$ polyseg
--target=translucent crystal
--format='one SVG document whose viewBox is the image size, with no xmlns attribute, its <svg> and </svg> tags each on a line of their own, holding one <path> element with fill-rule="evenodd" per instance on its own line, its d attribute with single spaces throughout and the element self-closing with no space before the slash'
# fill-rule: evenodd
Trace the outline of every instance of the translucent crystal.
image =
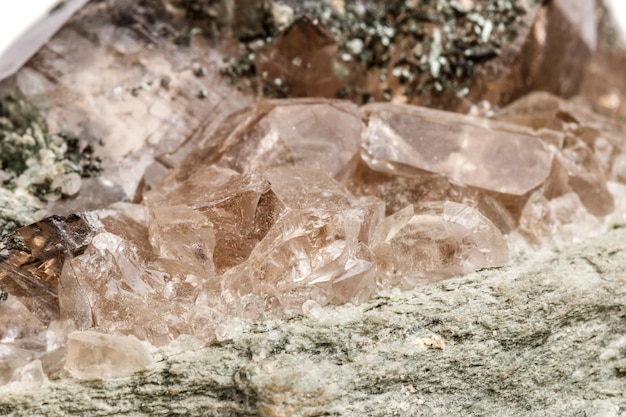
<svg viewBox="0 0 626 417">
<path fill-rule="evenodd" d="M 557 155 L 557 160 L 554 165 L 550 181 L 546 182 L 545 193 L 547 198 L 551 199 L 570 191 L 575 192 L 589 212 L 598 216 L 606 215 L 614 211 L 614 202 L 606 184 L 607 178 L 601 164 L 588 146 L 581 141 L 576 141 L 575 143 L 562 149 Z"/>
<path fill-rule="evenodd" d="M 357 195 L 366 196 L 375 196 L 383 200 L 386 204 L 386 214 L 390 215 L 413 203 L 443 200 L 458 202 L 477 208 L 485 215 L 504 233 L 508 233 L 516 228 L 521 210 L 526 201 L 527 195 L 515 196 L 488 191 L 478 188 L 459 184 L 442 175 L 416 170 L 400 168 L 399 173 L 395 174 L 373 170 L 362 161 L 358 166 L 353 176 L 347 182 L 348 188 Z"/>
<path fill-rule="evenodd" d="M 189 156 L 177 170 L 177 181 L 187 177 L 197 170 L 199 160 L 204 164 L 211 163 L 243 173 L 250 173 L 256 170 L 284 165 L 298 165 L 322 169 L 329 175 L 338 178 L 349 173 L 354 166 L 359 154 L 361 138 L 361 122 L 357 107 L 350 103 L 333 100 L 313 99 L 282 100 L 264 101 L 230 116 L 204 146 Z"/>
<path fill-rule="evenodd" d="M 363 147 L 367 151 L 371 167 L 382 172 L 398 173 L 404 166 L 445 176 L 456 182 L 492 191 L 514 195 L 522 195 L 541 185 L 549 174 L 552 155 L 537 138 L 515 132 L 515 126 L 508 126 L 510 130 L 504 130 L 503 126 L 465 116 L 418 107 L 380 104 L 373 104 L 362 107 L 362 113 L 366 121 L 363 134 Z"/>
<path fill-rule="evenodd" d="M 373 228 L 384 212 L 384 204 L 375 198 L 354 198 L 339 184 L 318 170 L 292 167 L 283 167 L 270 170 L 265 173 L 277 197 L 288 208 L 264 238 L 255 248 L 246 262 L 224 274 L 222 288 L 224 298 L 246 317 L 256 317 L 260 314 L 274 314 L 281 311 L 298 312 L 304 300 L 313 299 L 322 305 L 332 301 L 344 301 L 360 302 L 371 296 L 376 289 L 373 256 L 366 246 L 373 232 Z"/>
<path fill-rule="evenodd" d="M 465 205 L 447 201 L 439 202 L 413 204 L 380 221 L 375 230 L 371 244 L 379 270 L 380 279 L 383 285 L 390 286 L 411 287 L 420 282 L 426 282 L 468 273 L 485 267 L 504 266 L 508 261 L 508 250 L 507 241 L 496 227 L 478 211 Z"/>
<path fill-rule="evenodd" d="M 504 233 L 509 233 L 517 227 L 519 217 L 531 190 L 541 186 L 548 176 L 551 166 L 552 154 L 539 139 L 528 134 L 533 132 L 523 127 L 428 109 L 409 106 L 376 104 L 364 106 L 361 111 L 364 119 L 362 163 L 357 167 L 354 175 L 346 182 L 349 188 L 358 195 L 373 195 L 383 199 L 387 204 L 387 214 L 391 214 L 413 203 L 441 200 L 453 201 L 477 208 L 485 215 Z"/>
<path fill-rule="evenodd" d="M 0 384 L 12 382 L 29 384 L 45 381 L 39 377 L 38 367 L 43 363 L 43 369 L 48 376 L 55 375 L 55 370 L 62 366 L 65 357 L 57 357 L 56 352 L 63 349 L 67 336 L 74 328 L 67 323 L 56 321 L 50 322 L 46 330 L 46 323 L 43 322 L 15 297 L 10 296 L 4 301 L 0 302 Z"/>
<path fill-rule="evenodd" d="M 19 229 L 15 234 L 13 239 L 24 243 L 11 248 L 6 259 L 0 259 L 0 284 L 5 291 L 19 299 L 33 313 L 46 324 L 59 317 L 59 311 L 57 293 L 58 280 L 63 263 L 67 256 L 71 256 L 81 252 L 92 237 L 90 226 L 80 217 L 76 215 L 66 217 L 53 216 L 41 221 Z"/>
<path fill-rule="evenodd" d="M 155 248 L 159 250 L 162 257 L 174 259 L 180 259 L 182 252 L 187 252 L 186 259 L 206 273 L 213 268 L 219 273 L 244 261 L 249 255 L 253 247 L 260 241 L 282 212 L 283 208 L 275 196 L 267 179 L 257 171 L 242 176 L 230 170 L 216 167 L 207 167 L 201 169 L 190 179 L 168 192 L 159 189 L 144 198 L 151 212 L 150 239 Z"/>
<path fill-rule="evenodd" d="M 539 190 L 531 195 L 522 213 L 520 224 L 516 232 L 522 234 L 530 243 L 548 245 L 558 242 L 579 241 L 581 237 L 594 235 L 604 230 L 602 221 L 587 210 L 576 193 L 569 192 L 548 200 Z"/>
<path fill-rule="evenodd" d="M 66 262 L 61 275 L 59 299 L 62 317 L 72 319 L 78 329 L 83 330 L 93 327 L 123 334 L 132 334 L 157 346 L 163 345 L 176 338 L 182 332 L 191 333 L 189 324 L 182 320 L 195 297 L 194 290 L 202 276 L 203 271 L 181 260 L 160 260 L 150 244 L 147 227 L 111 211 L 99 212 L 101 226 L 84 253 Z M 180 302 L 171 302 L 174 297 Z M 161 314 L 155 315 L 156 310 Z"/>
<path fill-rule="evenodd" d="M 584 106 L 575 106 L 559 98 L 546 93 L 535 93 L 517 101 L 497 115 L 498 119 L 525 125 L 531 127 L 542 141 L 547 144 L 555 155 L 555 160 L 549 177 L 544 186 L 544 194 L 549 200 L 573 191 L 588 211 L 597 217 L 606 215 L 614 211 L 614 200 L 605 183 L 612 178 L 619 179 L 620 165 L 620 157 L 626 149 L 622 130 L 610 120 L 598 115 L 593 114 Z"/>
<path fill-rule="evenodd" d="M 40 360 L 37 359 L 17 369 L 12 375 L 10 383 L 21 387 L 36 388 L 48 382 L 48 378 L 45 373 Z"/>
<path fill-rule="evenodd" d="M 112 210 L 97 212 L 96 234 L 85 252 L 66 262 L 61 278 L 60 306 L 63 317 L 72 318 L 79 329 L 94 328 L 137 336 L 160 347 L 182 334 L 210 335 L 220 323 L 220 315 L 255 317 L 297 312 L 304 301 L 311 298 L 323 304 L 333 301 L 361 302 L 376 292 L 374 258 L 367 246 L 377 222 L 384 214 L 384 203 L 373 197 L 355 198 L 339 183 L 319 169 L 287 166 L 241 175 L 224 168 L 210 166 L 197 170 L 204 175 L 190 177 L 176 185 L 175 180 L 147 194 L 148 226 Z M 161 311 L 157 317 L 151 311 Z"/>
<path fill-rule="evenodd" d="M 135 338 L 131 337 L 106 334 L 90 331 L 75 332 L 70 335 L 68 342 L 68 350 L 65 368 L 74 377 L 80 379 L 102 379 L 124 377 L 147 368 L 153 363 L 152 355 L 146 346 Z"/>
</svg>

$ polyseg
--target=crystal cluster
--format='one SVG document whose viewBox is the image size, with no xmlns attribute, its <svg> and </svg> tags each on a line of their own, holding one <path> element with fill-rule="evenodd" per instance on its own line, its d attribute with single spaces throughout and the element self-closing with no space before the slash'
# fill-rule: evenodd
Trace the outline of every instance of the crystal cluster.
<svg viewBox="0 0 626 417">
<path fill-rule="evenodd" d="M 524 237 L 531 244 L 571 238 L 573 228 L 596 232 L 623 219 L 626 167 L 623 125 L 545 93 L 537 93 L 520 100 L 488 120 L 407 105 L 373 104 L 360 107 L 341 101 L 314 99 L 264 101 L 232 115 L 156 187 L 144 193 L 142 204 L 117 203 L 106 209 L 63 218 L 55 217 L 21 229 L 5 249 L 6 259 L 0 263 L 0 285 L 8 294 L 0 305 L 0 342 L 7 353 L 0 357 L 0 383 L 29 379 L 31 374 L 50 377 L 65 373 L 80 378 L 94 378 L 103 372 L 99 364 L 127 361 L 127 366 L 105 366 L 112 376 L 123 376 L 126 369 L 140 369 L 151 364 L 150 353 L 137 339 L 161 347 L 185 334 L 208 340 L 218 337 L 231 320 L 289 316 L 316 309 L 328 303 L 363 302 L 385 287 L 405 288 L 508 263 L 510 236 Z M 106 349 L 107 340 L 89 328 L 108 333 L 132 355 Z"/>
</svg>

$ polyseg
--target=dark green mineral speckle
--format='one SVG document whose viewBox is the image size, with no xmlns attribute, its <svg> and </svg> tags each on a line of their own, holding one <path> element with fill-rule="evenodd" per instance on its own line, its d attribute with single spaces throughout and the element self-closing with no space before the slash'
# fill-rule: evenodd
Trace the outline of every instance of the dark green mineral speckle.
<svg viewBox="0 0 626 417">
<path fill-rule="evenodd" d="M 513 39 L 525 12 L 517 0 L 485 0 L 463 1 L 436 0 L 414 1 L 349 1 L 341 8 L 333 7 L 329 1 L 285 1 L 277 2 L 292 7 L 295 20 L 302 16 L 309 16 L 331 31 L 341 48 L 336 61 L 352 65 L 363 73 L 372 72 L 380 74 L 380 91 L 386 100 L 399 93 L 408 96 L 452 90 L 460 97 L 468 93 L 469 83 L 478 65 L 499 55 L 503 44 Z M 233 85 L 245 80 L 253 88 L 273 97 L 290 96 L 289 90 L 271 80 L 264 80 L 262 74 L 257 73 L 254 63 L 255 52 L 281 34 L 276 25 L 265 25 L 265 29 L 254 37 L 241 40 L 240 47 L 241 53 L 228 59 L 221 71 Z M 364 91 L 361 85 L 350 85 L 337 92 L 337 97 L 349 97 L 361 102 L 370 101 L 372 92 Z M 195 1 L 196 6 L 201 3 L 210 11 L 219 1 Z"/>
</svg>

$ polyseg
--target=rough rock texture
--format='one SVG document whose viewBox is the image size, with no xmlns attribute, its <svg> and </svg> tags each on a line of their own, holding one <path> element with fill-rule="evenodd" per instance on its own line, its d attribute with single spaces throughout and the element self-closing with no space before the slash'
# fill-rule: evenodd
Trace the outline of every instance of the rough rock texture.
<svg viewBox="0 0 626 417">
<path fill-rule="evenodd" d="M 3 387 L 0 397 L 0 415 L 121 415 L 306 416 L 447 416 L 451 415 L 510 416 L 626 416 L 626 228 L 617 228 L 600 237 L 573 246 L 541 252 L 517 253 L 510 267 L 489 270 L 400 293 L 388 293 L 358 307 L 328 307 L 323 310 L 313 308 L 307 317 L 230 326 L 223 341 L 186 353 L 162 358 L 151 370 L 127 378 L 86 382 L 67 379 L 40 387 L 14 386 Z"/>
</svg>

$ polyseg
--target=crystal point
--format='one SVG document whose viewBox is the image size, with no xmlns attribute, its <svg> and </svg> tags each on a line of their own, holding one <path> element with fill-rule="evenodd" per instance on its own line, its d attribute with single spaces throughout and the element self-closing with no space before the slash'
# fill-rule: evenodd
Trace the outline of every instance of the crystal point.
<svg viewBox="0 0 626 417">
<path fill-rule="evenodd" d="M 280 34 L 278 38 L 263 48 L 256 54 L 255 65 L 258 74 L 262 74 L 261 81 L 268 83 L 268 89 L 281 91 L 285 88 L 290 97 L 335 97 L 340 89 L 346 85 L 337 72 L 335 63 L 339 50 L 339 46 L 335 40 L 332 33 L 317 20 L 305 16 L 296 20 Z"/>
</svg>

